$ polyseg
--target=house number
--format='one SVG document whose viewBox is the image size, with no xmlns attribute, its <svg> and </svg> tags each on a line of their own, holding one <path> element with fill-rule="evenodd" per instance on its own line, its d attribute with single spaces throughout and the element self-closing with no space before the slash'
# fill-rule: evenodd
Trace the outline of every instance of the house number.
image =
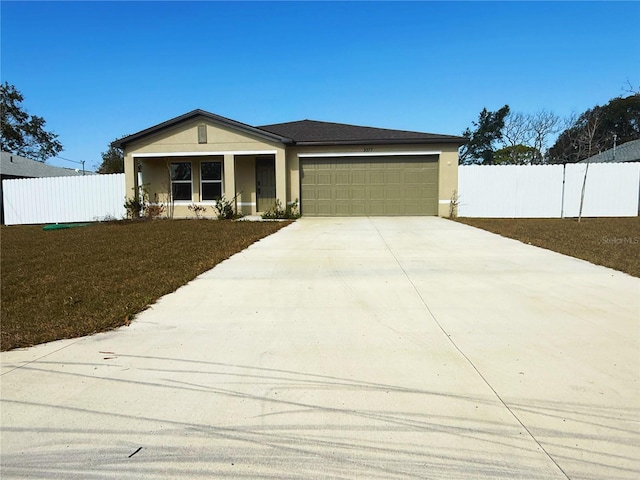
<svg viewBox="0 0 640 480">
<path fill-rule="evenodd" d="M 364 150 L 362 151 L 367 152 L 373 152 L 373 148 L 371 147 L 366 147 L 362 149 Z"/>
</svg>

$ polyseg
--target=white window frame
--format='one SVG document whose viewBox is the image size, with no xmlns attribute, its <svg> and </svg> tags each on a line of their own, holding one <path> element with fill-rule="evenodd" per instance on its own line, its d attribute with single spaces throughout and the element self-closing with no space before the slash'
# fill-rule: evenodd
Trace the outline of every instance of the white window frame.
<svg viewBox="0 0 640 480">
<path fill-rule="evenodd" d="M 191 161 L 171 161 L 170 165 L 185 163 L 190 164 L 190 170 L 191 176 L 190 180 L 173 180 L 173 178 L 170 178 L 171 186 L 171 197 L 174 204 L 179 205 L 188 205 L 193 203 L 193 165 Z M 173 183 L 190 184 L 190 194 L 191 196 L 189 200 L 178 200 L 173 197 Z M 171 167 L 170 172 L 171 174 Z"/>
<path fill-rule="evenodd" d="M 209 204 L 215 205 L 217 203 L 215 199 L 207 200 L 203 199 L 203 183 L 219 183 L 221 186 L 221 196 L 224 196 L 224 160 L 202 160 L 200 163 L 200 168 L 199 172 L 200 178 L 200 203 Z M 206 163 L 219 163 L 221 168 L 221 176 L 220 180 L 204 180 L 202 172 L 202 165 Z"/>
</svg>

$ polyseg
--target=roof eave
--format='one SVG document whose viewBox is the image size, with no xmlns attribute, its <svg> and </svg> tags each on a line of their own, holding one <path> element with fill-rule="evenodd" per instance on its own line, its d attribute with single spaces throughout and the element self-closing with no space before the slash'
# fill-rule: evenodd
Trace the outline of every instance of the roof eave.
<svg viewBox="0 0 640 480">
<path fill-rule="evenodd" d="M 388 145 L 433 144 L 450 144 L 463 145 L 469 141 L 463 138 L 437 138 L 435 139 L 386 139 L 364 140 L 348 140 L 326 141 L 299 141 L 295 142 L 295 146 L 328 146 L 351 145 Z"/>
</svg>

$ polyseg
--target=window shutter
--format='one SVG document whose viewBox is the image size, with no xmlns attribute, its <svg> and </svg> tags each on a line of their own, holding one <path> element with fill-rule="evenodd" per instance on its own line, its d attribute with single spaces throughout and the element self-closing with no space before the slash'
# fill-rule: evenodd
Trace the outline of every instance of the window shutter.
<svg viewBox="0 0 640 480">
<path fill-rule="evenodd" d="M 199 144 L 203 144 L 207 143 L 207 132 L 206 125 L 198 125 L 198 142 Z"/>
</svg>

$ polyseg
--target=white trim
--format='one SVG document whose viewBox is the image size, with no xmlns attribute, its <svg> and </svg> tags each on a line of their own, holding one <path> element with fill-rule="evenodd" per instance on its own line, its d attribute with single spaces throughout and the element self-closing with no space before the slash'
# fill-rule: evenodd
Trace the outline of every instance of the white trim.
<svg viewBox="0 0 640 480">
<path fill-rule="evenodd" d="M 203 200 L 203 184 L 208 183 L 219 183 L 221 187 L 221 196 L 224 196 L 225 192 L 224 177 L 224 160 L 202 160 L 198 162 L 199 164 L 200 196 L 201 202 L 212 202 L 216 203 L 216 200 Z M 221 180 L 203 180 L 202 169 L 202 165 L 205 163 L 219 163 L 221 171 Z"/>
<path fill-rule="evenodd" d="M 244 207 L 245 206 L 256 206 L 256 202 L 238 202 L 238 206 Z"/>
<path fill-rule="evenodd" d="M 179 202 L 190 204 L 193 202 L 194 194 L 193 175 L 194 177 L 193 166 L 193 161 L 186 161 L 181 161 L 169 162 L 170 179 L 171 197 L 173 197 L 173 184 L 189 184 L 191 187 L 190 196 L 190 200 L 173 200 L 175 206 Z M 171 165 L 178 163 L 188 163 L 190 167 L 190 180 L 173 180 L 171 177 Z"/>
<path fill-rule="evenodd" d="M 450 204 L 451 202 L 452 201 L 448 199 L 446 200 L 441 200 L 443 199 L 439 200 L 439 204 Z"/>
<path fill-rule="evenodd" d="M 331 153 L 333 152 L 319 153 L 297 153 L 298 158 L 321 157 L 352 157 L 356 156 L 360 157 L 383 156 L 409 156 L 438 155 L 442 153 L 441 149 L 431 151 L 410 151 L 388 152 L 339 152 Z"/>
<path fill-rule="evenodd" d="M 236 155 L 256 155 L 277 154 L 277 150 L 248 150 L 244 151 L 209 151 L 199 152 L 195 151 L 187 152 L 177 152 L 139 153 L 131 153 L 132 158 L 166 157 L 211 156 L 218 156 L 227 154 Z"/>
</svg>

